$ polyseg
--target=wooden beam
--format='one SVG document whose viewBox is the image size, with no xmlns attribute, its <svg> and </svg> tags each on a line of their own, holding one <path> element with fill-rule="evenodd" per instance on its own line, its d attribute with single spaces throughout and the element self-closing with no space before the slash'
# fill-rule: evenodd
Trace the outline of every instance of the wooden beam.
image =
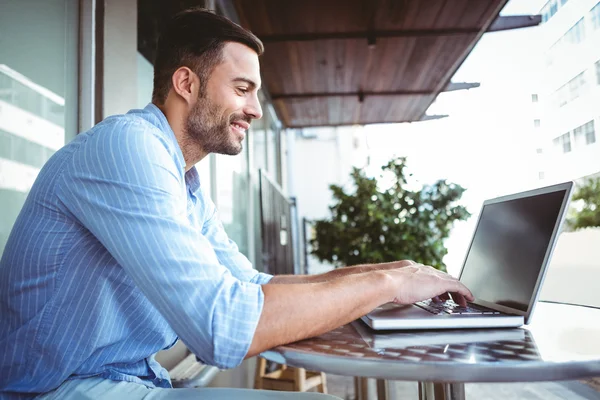
<svg viewBox="0 0 600 400">
<path fill-rule="evenodd" d="M 426 114 L 420 119 L 421 120 L 416 122 L 425 121 L 436 120 L 446 118 L 450 116 L 445 114 L 435 115 L 430 115 Z"/>
<path fill-rule="evenodd" d="M 451 29 L 421 29 L 399 30 L 385 30 L 365 31 L 343 32 L 302 33 L 267 35 L 258 36 L 263 43 L 289 42 L 292 41 L 313 41 L 331 39 L 364 39 L 366 40 L 379 38 L 400 37 L 452 36 L 469 35 L 479 34 L 482 30 L 474 28 L 453 28 Z"/>
<path fill-rule="evenodd" d="M 474 88 L 480 87 L 480 83 L 476 82 L 450 82 L 446 88 L 445 87 L 444 92 L 456 91 L 459 90 L 468 90 Z"/>
<path fill-rule="evenodd" d="M 537 26 L 542 22 L 542 15 L 516 15 L 514 16 L 499 16 L 492 24 L 488 29 L 487 32 L 503 31 Z"/>
<path fill-rule="evenodd" d="M 324 92 L 302 93 L 276 94 L 271 95 L 272 100 L 296 99 L 309 98 L 338 97 L 356 97 L 363 99 L 368 96 L 397 96 L 420 95 L 432 95 L 437 93 L 430 91 L 383 91 L 379 92 Z"/>
<path fill-rule="evenodd" d="M 403 90 L 399 91 L 379 91 L 373 92 L 369 91 L 363 92 L 359 91 L 353 92 L 325 92 L 291 93 L 272 94 L 270 98 L 273 100 L 298 99 L 307 98 L 342 97 L 357 97 L 363 100 L 368 96 L 395 96 L 434 95 L 438 93 L 428 90 Z M 444 90 L 445 92 L 470 89 L 479 87 L 481 85 L 476 82 L 472 83 L 466 82 L 451 82 Z"/>
</svg>

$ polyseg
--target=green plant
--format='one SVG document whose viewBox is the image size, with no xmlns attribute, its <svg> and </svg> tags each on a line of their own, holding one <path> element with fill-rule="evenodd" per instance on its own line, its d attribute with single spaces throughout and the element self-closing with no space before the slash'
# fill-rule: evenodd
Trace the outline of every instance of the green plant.
<svg viewBox="0 0 600 400">
<path fill-rule="evenodd" d="M 442 258 L 448 253 L 443 243 L 449 234 L 454 221 L 467 219 L 470 215 L 466 208 L 457 204 L 465 189 L 459 185 L 440 180 L 432 185 L 425 185 L 419 190 L 413 191 L 408 188 L 405 172 L 407 158 L 399 157 L 393 159 L 383 167 L 379 182 L 376 178 L 367 177 L 365 173 L 355 167 L 351 173 L 353 190 L 347 193 L 339 185 L 330 185 L 334 201 L 334 205 L 330 206 L 331 218 L 313 221 L 315 235 L 311 241 L 311 253 L 322 261 L 328 261 L 337 267 L 357 264 L 387 262 L 403 259 L 410 259 L 446 271 Z"/>
<path fill-rule="evenodd" d="M 583 185 L 577 188 L 572 198 L 573 203 L 578 204 L 582 208 L 572 208 L 568 222 L 570 228 L 575 230 L 590 227 L 600 227 L 600 178 L 595 178 L 586 180 Z"/>
</svg>

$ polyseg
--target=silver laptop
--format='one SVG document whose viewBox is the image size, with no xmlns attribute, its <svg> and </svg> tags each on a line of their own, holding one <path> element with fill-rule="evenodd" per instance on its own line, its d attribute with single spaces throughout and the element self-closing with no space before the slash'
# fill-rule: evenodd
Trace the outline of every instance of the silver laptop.
<svg viewBox="0 0 600 400">
<path fill-rule="evenodd" d="M 573 183 L 567 182 L 551 186 L 488 200 L 484 202 L 459 278 L 473 293 L 475 300 L 464 308 L 451 301 L 439 303 L 428 300 L 409 305 L 385 304 L 361 318 L 365 323 L 375 330 L 399 329 L 404 330 L 469 328 L 516 327 L 529 323 L 543 282 L 544 277 L 570 201 Z"/>
</svg>

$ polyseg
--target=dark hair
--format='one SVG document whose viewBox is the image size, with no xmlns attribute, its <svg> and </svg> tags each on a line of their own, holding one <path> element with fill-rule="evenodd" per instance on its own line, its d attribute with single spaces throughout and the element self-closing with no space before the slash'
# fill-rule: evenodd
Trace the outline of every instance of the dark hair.
<svg viewBox="0 0 600 400">
<path fill-rule="evenodd" d="M 202 8 L 193 8 L 178 13 L 169 21 L 159 39 L 154 66 L 154 85 L 152 97 L 153 103 L 163 104 L 172 86 L 172 75 L 179 67 L 186 66 L 196 73 L 201 78 L 201 94 L 204 90 L 208 79 L 213 70 L 222 60 L 222 50 L 227 42 L 238 42 L 251 48 L 260 56 L 264 50 L 263 44 L 254 34 L 229 20 L 210 11 Z"/>
</svg>

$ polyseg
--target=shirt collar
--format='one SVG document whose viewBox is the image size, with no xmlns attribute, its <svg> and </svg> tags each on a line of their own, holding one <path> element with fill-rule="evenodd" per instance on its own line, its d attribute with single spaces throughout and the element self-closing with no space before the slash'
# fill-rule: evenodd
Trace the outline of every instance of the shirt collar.
<svg viewBox="0 0 600 400">
<path fill-rule="evenodd" d="M 172 129 L 164 113 L 153 103 L 149 103 L 144 110 L 155 116 L 158 122 L 160 130 L 168 135 L 176 149 L 175 154 L 176 152 L 177 161 L 183 170 L 185 170 L 185 162 L 183 154 Z M 185 172 L 185 178 L 186 184 L 192 194 L 196 194 L 200 187 L 199 175 L 194 165 L 189 171 Z"/>
</svg>

